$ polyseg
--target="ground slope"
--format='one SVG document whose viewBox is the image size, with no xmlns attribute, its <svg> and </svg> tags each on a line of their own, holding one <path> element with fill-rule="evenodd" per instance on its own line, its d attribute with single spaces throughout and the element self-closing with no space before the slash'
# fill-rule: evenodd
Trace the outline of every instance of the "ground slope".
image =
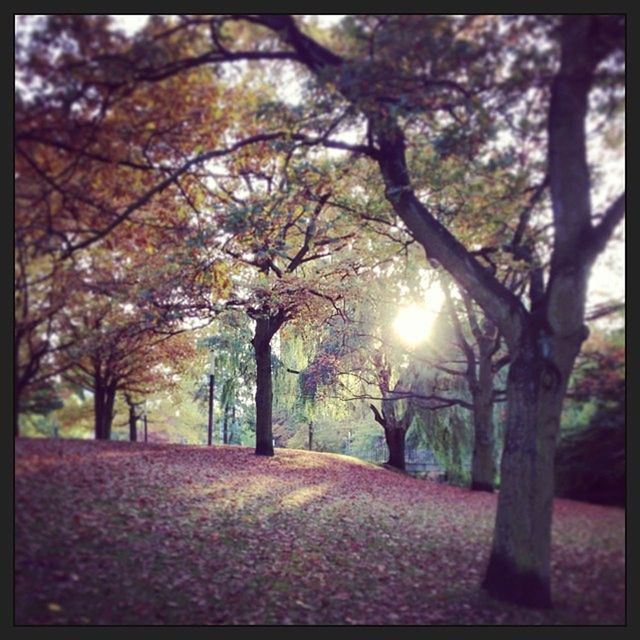
<svg viewBox="0 0 640 640">
<path fill-rule="evenodd" d="M 556 609 L 542 612 L 504 605 L 486 597 L 478 587 L 488 558 L 497 497 L 412 478 L 342 456 L 278 449 L 274 458 L 256 457 L 250 449 L 68 440 L 17 439 L 15 449 L 15 624 L 624 624 L 624 510 L 556 499 L 553 530 L 553 591 Z"/>
</svg>

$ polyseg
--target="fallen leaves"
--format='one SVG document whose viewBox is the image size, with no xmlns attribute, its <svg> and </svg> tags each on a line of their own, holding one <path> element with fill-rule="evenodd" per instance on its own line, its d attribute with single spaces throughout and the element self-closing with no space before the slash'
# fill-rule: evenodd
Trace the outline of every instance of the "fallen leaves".
<svg viewBox="0 0 640 640">
<path fill-rule="evenodd" d="M 554 507 L 552 585 L 556 609 L 543 612 L 505 605 L 487 597 L 479 588 L 491 544 L 496 497 L 403 476 L 343 456 L 279 449 L 274 458 L 256 457 L 251 450 L 238 447 L 201 447 L 64 440 L 56 441 L 19 439 L 16 443 L 15 618 L 17 624 L 135 624 L 624 624 L 624 510 L 557 499 Z"/>
</svg>

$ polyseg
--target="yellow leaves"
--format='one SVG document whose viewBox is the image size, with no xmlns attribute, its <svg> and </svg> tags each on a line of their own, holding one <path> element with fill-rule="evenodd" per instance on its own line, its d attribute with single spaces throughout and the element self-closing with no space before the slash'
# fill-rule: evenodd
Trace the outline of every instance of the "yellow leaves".
<svg viewBox="0 0 640 640">
<path fill-rule="evenodd" d="M 152 121 L 146 123 L 145 128 L 147 130 L 155 130 L 157 127 L 156 123 Z"/>
<path fill-rule="evenodd" d="M 212 291 L 212 297 L 215 299 L 224 299 L 228 298 L 233 286 L 229 274 L 227 265 L 221 262 L 217 262 L 212 265 L 211 274 L 213 280 Z"/>
<path fill-rule="evenodd" d="M 59 604 L 55 602 L 51 602 L 49 603 L 48 603 L 47 607 L 50 612 L 57 613 L 62 611 L 62 606 Z"/>
</svg>

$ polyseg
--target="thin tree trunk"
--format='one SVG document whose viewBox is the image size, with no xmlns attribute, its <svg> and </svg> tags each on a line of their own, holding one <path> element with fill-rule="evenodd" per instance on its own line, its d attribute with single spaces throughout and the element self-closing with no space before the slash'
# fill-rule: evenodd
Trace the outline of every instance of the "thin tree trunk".
<svg viewBox="0 0 640 640">
<path fill-rule="evenodd" d="M 479 343 L 480 351 L 478 385 L 473 395 L 474 431 L 474 446 L 472 462 L 472 476 L 471 489 L 492 492 L 494 488 L 496 466 L 494 456 L 493 394 L 493 375 L 489 341 L 480 338 Z"/>
<path fill-rule="evenodd" d="M 135 413 L 135 409 L 134 405 L 130 404 L 129 407 L 129 437 L 131 442 L 137 442 L 137 417 Z"/>
<path fill-rule="evenodd" d="M 106 390 L 100 382 L 96 381 L 94 385 L 94 431 L 96 440 L 100 440 L 105 439 L 104 432 L 105 406 L 105 402 Z"/>
<path fill-rule="evenodd" d="M 208 446 L 212 446 L 215 416 L 214 415 L 214 403 L 215 381 L 215 376 L 210 374 L 209 377 L 209 385 L 208 408 L 208 423 L 207 442 Z"/>
<path fill-rule="evenodd" d="M 313 421 L 310 421 L 308 427 L 308 449 L 309 451 L 313 450 L 313 440 L 314 430 Z"/>
<path fill-rule="evenodd" d="M 103 426 L 103 433 L 105 441 L 110 439 L 114 414 L 114 408 L 116 392 L 116 387 L 114 384 L 110 384 L 106 389 L 105 398 L 105 408 Z"/>
<path fill-rule="evenodd" d="M 234 442 L 237 435 L 236 409 L 236 400 L 235 393 L 234 391 L 233 403 L 232 407 L 231 428 L 230 440 L 234 440 Z"/>
<path fill-rule="evenodd" d="M 223 417 L 223 444 L 228 444 L 228 434 L 229 412 L 229 406 L 228 401 L 225 405 Z"/>
</svg>

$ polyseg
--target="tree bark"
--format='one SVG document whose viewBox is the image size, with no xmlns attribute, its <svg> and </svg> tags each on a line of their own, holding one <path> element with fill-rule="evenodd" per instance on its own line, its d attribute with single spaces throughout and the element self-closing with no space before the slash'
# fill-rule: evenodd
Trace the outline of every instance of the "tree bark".
<svg viewBox="0 0 640 640">
<path fill-rule="evenodd" d="M 132 404 L 129 407 L 129 436 L 130 442 L 137 442 L 137 417 L 135 413 L 135 408 Z"/>
<path fill-rule="evenodd" d="M 490 351 L 493 340 L 482 337 L 478 341 L 480 350 L 478 384 L 472 393 L 473 397 L 474 429 L 474 446 L 472 462 L 472 474 L 471 489 L 492 492 L 494 487 L 496 467 L 494 455 L 493 394 L 493 377 L 491 355 Z"/>
<path fill-rule="evenodd" d="M 223 417 L 223 444 L 228 444 L 228 433 L 229 413 L 230 408 L 227 400 L 227 402 L 225 405 Z"/>
<path fill-rule="evenodd" d="M 272 386 L 271 347 L 270 341 L 284 322 L 284 315 L 281 311 L 275 316 L 265 318 L 257 317 L 253 341 L 257 369 L 256 386 L 256 444 L 255 455 L 274 456 L 272 428 L 272 403 L 273 399 Z"/>
<path fill-rule="evenodd" d="M 105 388 L 97 378 L 94 384 L 94 432 L 96 440 L 100 440 L 105 439 L 104 432 L 105 400 L 106 392 Z"/>
<path fill-rule="evenodd" d="M 556 441 L 568 376 L 556 368 L 530 343 L 525 346 L 513 361 L 509 370 L 507 392 L 507 420 L 504 449 L 501 466 L 501 484 L 492 550 L 483 585 L 494 596 L 524 605 L 544 608 L 551 606 L 550 575 L 551 524 L 554 492 L 554 462 Z"/>
<path fill-rule="evenodd" d="M 474 404 L 474 447 L 472 461 L 472 471 L 471 490 L 493 492 L 496 467 L 494 457 L 493 434 L 492 404 L 487 404 L 479 398 Z"/>
<path fill-rule="evenodd" d="M 313 450 L 313 440 L 314 430 L 313 421 L 310 421 L 308 427 L 308 449 L 309 451 Z"/>
<path fill-rule="evenodd" d="M 396 426 L 385 427 L 384 431 L 385 435 L 385 439 L 389 450 L 389 454 L 388 465 L 400 470 L 405 471 L 405 443 L 406 429 Z"/>
<path fill-rule="evenodd" d="M 105 409 L 103 425 L 103 432 L 105 441 L 110 439 L 114 414 L 114 408 L 116 392 L 116 385 L 112 383 L 107 386 L 105 393 Z"/>
</svg>

